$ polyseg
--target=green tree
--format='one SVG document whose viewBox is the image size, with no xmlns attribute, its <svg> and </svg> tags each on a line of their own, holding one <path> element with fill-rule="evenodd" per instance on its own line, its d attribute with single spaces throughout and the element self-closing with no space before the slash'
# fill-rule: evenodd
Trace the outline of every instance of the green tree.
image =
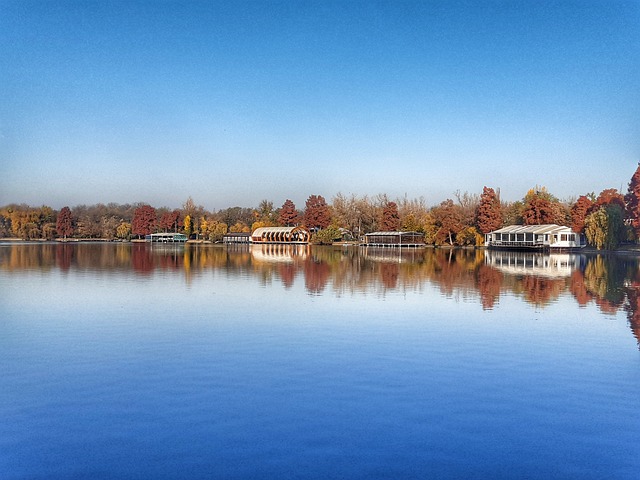
<svg viewBox="0 0 640 480">
<path fill-rule="evenodd" d="M 335 226 L 332 225 L 312 235 L 311 242 L 317 244 L 329 245 L 333 243 L 342 239 L 342 235 L 339 229 Z"/>
</svg>

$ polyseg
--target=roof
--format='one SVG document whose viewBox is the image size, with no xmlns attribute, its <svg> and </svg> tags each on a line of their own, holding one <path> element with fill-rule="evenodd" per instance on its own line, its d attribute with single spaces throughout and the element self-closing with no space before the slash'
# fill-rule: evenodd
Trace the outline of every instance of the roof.
<svg viewBox="0 0 640 480">
<path fill-rule="evenodd" d="M 540 225 L 512 225 L 490 232 L 490 234 L 497 233 L 512 233 L 519 234 L 523 233 L 544 234 L 553 233 L 562 231 L 571 230 L 571 228 L 566 226 L 562 226 L 554 224 L 544 224 Z"/>
<path fill-rule="evenodd" d="M 273 226 L 271 227 L 260 227 L 253 231 L 251 235 L 256 237 L 261 236 L 265 233 L 269 232 L 274 233 L 290 233 L 296 230 L 307 231 L 303 227 L 297 226 L 293 227 Z"/>
<path fill-rule="evenodd" d="M 422 236 L 423 234 L 418 232 L 410 231 L 377 231 L 379 232 L 374 232 L 365 234 L 365 236 L 391 235 L 417 235 Z"/>
</svg>

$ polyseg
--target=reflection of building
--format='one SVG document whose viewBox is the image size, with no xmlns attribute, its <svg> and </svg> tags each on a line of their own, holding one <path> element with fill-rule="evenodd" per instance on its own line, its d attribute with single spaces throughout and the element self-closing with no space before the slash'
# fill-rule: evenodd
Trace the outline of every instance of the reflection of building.
<svg viewBox="0 0 640 480">
<path fill-rule="evenodd" d="M 371 261 L 377 262 L 410 263 L 424 261 L 425 249 L 417 249 L 413 248 L 409 249 L 399 248 L 386 248 L 378 246 L 366 246 L 360 250 L 364 258 Z"/>
<path fill-rule="evenodd" d="M 298 226 L 296 227 L 261 227 L 256 229 L 251 235 L 251 243 L 257 243 L 304 244 L 309 243 L 310 237 L 310 233 L 304 227 Z"/>
<path fill-rule="evenodd" d="M 568 277 L 585 262 L 583 255 L 565 253 L 543 254 L 512 251 L 487 251 L 485 258 L 485 264 L 499 270 L 504 273 L 515 275 L 530 275 L 552 277 Z"/>
<path fill-rule="evenodd" d="M 223 243 L 228 244 L 246 244 L 250 243 L 250 234 L 243 232 L 229 232 L 223 236 Z"/>
<path fill-rule="evenodd" d="M 417 232 L 376 232 L 365 234 L 364 239 L 364 244 L 372 246 L 393 247 L 421 247 L 425 245 L 424 234 Z"/>
<path fill-rule="evenodd" d="M 512 225 L 490 232 L 485 235 L 485 245 L 490 248 L 519 249 L 547 249 L 551 250 L 558 249 L 568 249 L 585 247 L 586 243 L 583 235 L 577 234 L 569 227 L 552 224 L 546 224 L 544 225 Z"/>
<path fill-rule="evenodd" d="M 269 263 L 291 263 L 298 258 L 303 260 L 307 257 L 308 247 L 304 245 L 267 244 L 255 245 L 250 249 L 251 255 L 254 261 Z"/>
<path fill-rule="evenodd" d="M 144 240 L 154 243 L 185 243 L 187 240 L 187 236 L 183 234 L 179 233 L 153 233 L 155 234 L 146 235 Z"/>
</svg>

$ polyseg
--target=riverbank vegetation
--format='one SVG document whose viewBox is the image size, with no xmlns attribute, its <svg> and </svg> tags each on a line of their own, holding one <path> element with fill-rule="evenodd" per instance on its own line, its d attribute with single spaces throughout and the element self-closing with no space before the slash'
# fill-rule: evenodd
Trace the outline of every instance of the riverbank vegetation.
<svg viewBox="0 0 640 480">
<path fill-rule="evenodd" d="M 501 227 L 515 224 L 532 225 L 553 223 L 572 227 L 574 231 L 585 235 L 589 244 L 598 249 L 613 249 L 623 242 L 636 242 L 640 237 L 640 164 L 631 178 L 625 195 L 613 188 L 604 190 L 597 195 L 593 192 L 561 201 L 545 188 L 537 186 L 529 190 L 520 201 L 508 202 L 501 200 L 499 189 L 484 187 L 481 193 L 455 191 L 451 197 L 429 207 L 423 198 L 411 199 L 406 197 L 392 200 L 385 193 L 370 197 L 337 193 L 329 202 L 321 195 L 311 194 L 301 210 L 288 198 L 278 209 L 271 200 L 264 200 L 256 207 L 233 207 L 212 211 L 196 204 L 190 196 L 179 209 L 141 204 L 105 204 L 66 206 L 58 211 L 46 205 L 35 207 L 22 204 L 11 204 L 0 208 L 0 238 L 18 238 L 26 240 L 83 239 L 130 240 L 155 232 L 179 232 L 196 239 L 220 241 L 226 232 L 250 232 L 259 227 L 280 225 L 284 226 L 303 225 L 314 233 L 313 242 L 328 243 L 339 240 L 357 240 L 364 234 L 376 231 L 415 231 L 424 233 L 427 244 L 438 246 L 467 246 L 482 245 L 484 234 Z"/>
</svg>

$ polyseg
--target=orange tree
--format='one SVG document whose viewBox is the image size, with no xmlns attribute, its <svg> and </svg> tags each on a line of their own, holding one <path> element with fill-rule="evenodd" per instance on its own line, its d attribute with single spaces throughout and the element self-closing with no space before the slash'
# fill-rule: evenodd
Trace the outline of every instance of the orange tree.
<svg viewBox="0 0 640 480">
<path fill-rule="evenodd" d="M 480 197 L 480 202 L 476 210 L 475 218 L 477 227 L 479 231 L 485 234 L 500 228 L 503 224 L 500 200 L 493 188 L 490 188 L 485 186 Z"/>
<path fill-rule="evenodd" d="M 305 204 L 304 220 L 305 226 L 309 229 L 322 229 L 327 227 L 331 223 L 330 209 L 323 196 L 310 195 Z"/>
</svg>

